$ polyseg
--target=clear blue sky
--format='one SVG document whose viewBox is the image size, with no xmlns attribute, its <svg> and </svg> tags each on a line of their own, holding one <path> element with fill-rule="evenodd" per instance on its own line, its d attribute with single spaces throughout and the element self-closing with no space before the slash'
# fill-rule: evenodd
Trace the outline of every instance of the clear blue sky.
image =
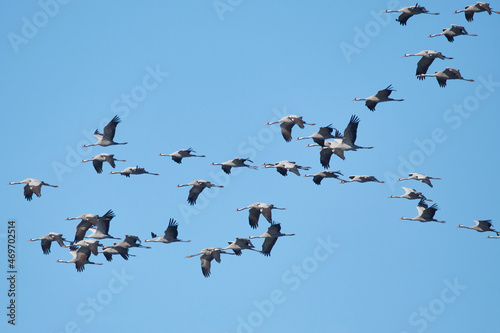
<svg viewBox="0 0 500 333">
<path fill-rule="evenodd" d="M 260 1 L 228 0 L 196 2 L 174 1 L 66 1 L 45 0 L 0 3 L 1 93 L 3 151 L 2 184 L 34 177 L 60 187 L 42 189 L 43 196 L 26 202 L 21 185 L 1 187 L 0 267 L 7 271 L 6 237 L 8 219 L 17 221 L 17 327 L 7 324 L 8 283 L 3 277 L 0 331 L 93 332 L 165 329 L 174 332 L 395 332 L 498 332 L 497 315 L 500 311 L 497 256 L 500 242 L 476 231 L 456 228 L 458 224 L 473 225 L 473 219 L 492 219 L 499 229 L 497 179 L 490 179 L 500 168 L 497 151 L 499 114 L 500 70 L 498 66 L 500 15 L 477 14 L 473 22 L 466 22 L 463 14 L 450 14 L 470 2 L 422 3 L 441 16 L 415 15 L 403 28 L 395 20 L 399 14 L 381 14 L 386 9 L 414 5 L 414 1 L 355 1 L 348 4 L 331 1 Z M 341 170 L 344 175 L 373 175 L 387 183 L 341 184 L 328 178 L 319 187 L 308 178 L 279 175 L 274 169 L 236 170 L 229 177 L 210 162 L 223 162 L 236 157 L 249 157 L 258 165 L 287 159 L 312 168 L 308 173 L 320 171 L 319 152 L 305 141 L 284 142 L 278 127 L 263 124 L 289 114 L 303 115 L 306 121 L 343 130 L 354 113 L 360 117 L 357 144 L 376 148 L 346 153 L 346 161 L 332 156 L 331 170 Z M 117 257 L 109 264 L 102 255 L 92 258 L 103 266 L 88 265 L 82 274 L 71 265 L 54 263 L 58 259 L 70 260 L 70 253 L 54 244 L 50 255 L 42 255 L 40 244 L 26 241 L 54 231 L 72 240 L 77 222 L 64 219 L 86 213 L 104 214 L 110 208 L 116 213 L 109 232 L 117 238 L 129 233 L 144 239 L 165 229 L 170 217 L 179 221 L 179 237 L 191 243 L 152 244 L 153 249 L 135 249 L 129 262 Z M 247 212 L 233 211 L 258 201 L 287 208 L 272 215 L 285 232 L 296 236 L 279 239 L 269 258 L 248 250 L 241 257 L 224 256 L 221 264 L 212 263 L 212 277 L 202 277 L 199 258 L 183 258 L 211 246 L 223 247 L 236 236 L 261 235 L 269 225 L 264 219 L 256 231 L 248 227 Z M 428 73 L 453 67 L 476 82 L 451 81 L 442 89 L 432 77 L 420 82 L 414 76 L 418 58 L 401 56 L 426 49 L 440 51 L 454 60 L 435 60 Z M 400 221 L 399 216 L 416 217 L 416 201 L 387 198 L 404 193 L 400 186 L 416 188 L 440 206 L 436 217 L 446 224 Z M 78 163 L 104 151 L 128 162 L 117 162 L 117 170 L 138 165 L 161 176 L 141 175 L 129 178 L 106 174 L 113 169 L 106 163 L 103 174 L 97 175 L 90 164 Z M 101 129 L 117 113 L 122 119 L 114 139 L 125 146 L 82 148 L 96 128 Z M 205 191 L 194 208 L 186 204 L 188 189 L 174 186 L 202 178 L 226 187 Z M 392 96 L 406 101 L 379 104 L 374 113 L 352 98 L 369 96 L 391 84 L 396 90 Z M 185 159 L 181 165 L 156 155 L 190 147 L 208 157 Z M 457 23 L 479 37 L 458 36 L 453 44 L 443 37 L 425 38 Z M 411 171 L 442 178 L 431 188 L 417 181 L 393 182 Z M 293 129 L 293 137 L 311 135 L 318 126 Z"/>
</svg>

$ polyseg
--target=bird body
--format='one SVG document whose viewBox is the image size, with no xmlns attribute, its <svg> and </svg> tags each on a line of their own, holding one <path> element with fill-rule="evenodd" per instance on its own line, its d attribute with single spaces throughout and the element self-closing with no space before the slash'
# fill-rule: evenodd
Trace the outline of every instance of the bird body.
<svg viewBox="0 0 500 333">
<path fill-rule="evenodd" d="M 117 243 L 114 243 L 115 246 L 118 246 L 128 248 L 133 247 L 150 248 L 152 247 L 147 246 L 140 245 L 141 241 L 137 236 L 125 234 L 125 239 Z"/>
<path fill-rule="evenodd" d="M 433 187 L 433 186 L 430 180 L 432 179 L 437 180 L 441 180 L 441 178 L 432 177 L 417 173 L 409 173 L 409 177 L 407 178 L 399 178 L 397 181 L 409 180 L 412 179 L 420 181 L 426 184 L 431 187 Z"/>
<path fill-rule="evenodd" d="M 402 217 L 399 219 L 404 220 L 409 220 L 423 222 L 432 222 L 432 221 L 440 223 L 445 223 L 445 221 L 440 221 L 435 219 L 434 216 L 438 208 L 437 204 L 433 204 L 430 208 L 422 198 L 417 206 L 417 209 L 419 214 L 415 217 L 413 218 Z"/>
<path fill-rule="evenodd" d="M 31 201 L 34 193 L 37 197 L 41 197 L 41 188 L 43 185 L 53 187 L 59 187 L 56 185 L 51 185 L 42 181 L 36 179 L 30 178 L 28 178 L 24 180 L 19 182 L 9 182 L 8 185 L 21 184 L 26 184 L 24 187 L 24 196 L 27 201 Z"/>
<path fill-rule="evenodd" d="M 189 192 L 188 198 L 187 200 L 190 205 L 194 205 L 200 193 L 206 188 L 217 187 L 221 188 L 224 186 L 220 185 L 216 185 L 208 181 L 204 180 L 195 180 L 187 184 L 180 184 L 176 187 L 192 186 L 192 187 Z"/>
<path fill-rule="evenodd" d="M 384 181 L 380 181 L 373 176 L 361 175 L 352 175 L 348 177 L 351 179 L 349 180 L 341 180 L 341 184 L 349 182 L 358 182 L 362 183 L 369 182 L 373 182 L 384 183 Z"/>
<path fill-rule="evenodd" d="M 500 14 L 500 12 L 496 11 L 492 11 L 491 7 L 490 7 L 489 3 L 479 2 L 475 4 L 464 7 L 466 8 L 462 10 L 456 10 L 453 14 L 464 12 L 466 20 L 469 22 L 473 21 L 474 14 L 482 12 L 486 11 L 490 16 L 493 12 L 494 13 Z"/>
<path fill-rule="evenodd" d="M 225 250 L 229 250 L 227 249 L 233 250 L 234 254 L 238 256 L 242 255 L 242 250 L 246 249 L 249 250 L 260 252 L 259 250 L 254 250 L 254 246 L 250 240 L 250 238 L 246 238 L 236 237 L 236 241 L 229 241 L 228 243 L 229 245 L 225 248 L 222 249 Z"/>
<path fill-rule="evenodd" d="M 128 260 L 129 256 L 134 256 L 134 255 L 127 253 L 129 252 L 129 248 L 116 245 L 112 246 L 104 246 L 102 250 L 98 253 L 103 253 L 107 261 L 111 262 L 112 260 L 112 256 L 115 255 L 120 255 L 124 260 Z"/>
<path fill-rule="evenodd" d="M 414 189 L 406 187 L 401 187 L 403 188 L 405 192 L 403 195 L 397 196 L 392 195 L 388 198 L 403 198 L 411 200 L 418 199 L 422 199 L 428 201 L 433 201 L 428 199 L 422 194 L 423 193 L 417 191 Z"/>
<path fill-rule="evenodd" d="M 39 238 L 32 238 L 27 241 L 35 241 L 40 240 L 41 242 L 41 247 L 44 254 L 48 255 L 51 251 L 50 250 L 52 241 L 56 241 L 59 245 L 60 247 L 64 247 L 64 241 L 66 241 L 67 240 L 62 237 L 63 235 L 58 233 L 52 232 L 50 232 L 50 233 L 46 235 Z"/>
<path fill-rule="evenodd" d="M 489 231 L 494 232 L 499 236 L 500 236 L 500 232 L 497 231 L 493 229 L 493 224 L 492 226 L 491 220 L 474 220 L 475 224 L 474 226 L 470 226 L 458 225 L 459 228 L 465 228 L 475 230 L 479 232 L 484 232 Z"/>
<path fill-rule="evenodd" d="M 246 167 L 252 169 L 258 169 L 258 167 L 245 164 L 246 161 L 253 163 L 254 162 L 247 158 L 234 158 L 234 159 L 221 163 L 211 163 L 211 165 L 221 165 L 222 169 L 226 174 L 230 174 L 231 172 L 231 168 L 236 167 Z"/>
<path fill-rule="evenodd" d="M 289 171 L 297 175 L 297 176 L 301 176 L 300 175 L 299 169 L 305 170 L 309 170 L 311 168 L 309 167 L 304 167 L 296 164 L 296 162 L 293 162 L 285 160 L 273 164 L 269 163 L 265 163 L 263 164 L 263 168 L 276 168 L 279 173 L 284 176 L 287 176 L 287 172 Z"/>
<path fill-rule="evenodd" d="M 95 137 L 98 139 L 98 142 L 91 144 L 86 144 L 81 147 L 97 146 L 98 145 L 104 147 L 114 145 L 123 145 L 128 143 L 126 142 L 122 143 L 118 143 L 113 141 L 115 134 L 117 124 L 121 122 L 120 118 L 116 115 L 104 128 L 103 133 L 101 133 L 96 129 L 93 135 Z"/>
<path fill-rule="evenodd" d="M 467 79 L 463 78 L 459 70 L 457 69 L 447 67 L 445 70 L 441 71 L 436 71 L 435 74 L 419 74 L 418 77 L 436 77 L 437 80 L 440 87 L 446 87 L 447 83 L 447 80 L 457 79 L 471 82 L 475 82 L 474 81 L 473 79 Z"/>
<path fill-rule="evenodd" d="M 225 254 L 234 255 L 233 253 L 228 253 L 224 251 L 220 248 L 213 247 L 209 247 L 202 250 L 196 254 L 186 256 L 185 258 L 189 258 L 194 257 L 200 255 L 202 273 L 207 279 L 211 274 L 211 262 L 214 258 L 219 264 L 221 261 L 221 254 Z"/>
<path fill-rule="evenodd" d="M 160 242 L 164 243 L 183 242 L 190 242 L 190 240 L 184 241 L 177 238 L 178 234 L 178 229 L 177 231 L 178 226 L 177 222 L 173 219 L 171 218 L 168 225 L 167 229 L 164 231 L 164 235 L 159 237 L 155 234 L 152 231 L 151 234 L 153 239 L 149 240 L 146 239 L 145 242 Z"/>
<path fill-rule="evenodd" d="M 401 13 L 399 17 L 395 20 L 398 21 L 404 27 L 407 23 L 408 19 L 415 15 L 422 14 L 440 15 L 438 14 L 440 13 L 432 13 L 428 11 L 425 7 L 417 5 L 413 6 L 404 7 L 398 10 L 387 10 L 382 13 L 390 13 L 397 12 Z"/>
<path fill-rule="evenodd" d="M 130 175 L 150 174 L 151 175 L 159 175 L 158 173 L 154 173 L 148 172 L 143 168 L 137 166 L 135 167 L 128 167 L 121 171 L 113 171 L 108 174 L 120 174 L 126 177 L 130 177 Z"/>
<path fill-rule="evenodd" d="M 381 102 L 394 101 L 404 101 L 404 99 L 394 99 L 389 97 L 392 92 L 392 91 L 396 91 L 392 88 L 392 85 L 390 85 L 386 88 L 378 91 L 377 94 L 370 96 L 366 98 L 354 98 L 353 101 L 365 101 L 365 104 L 369 110 L 374 111 L 377 104 Z"/>
<path fill-rule="evenodd" d="M 65 220 L 69 220 L 82 219 L 77 226 L 75 236 L 73 243 L 76 243 L 84 239 L 87 231 L 93 226 L 97 226 L 101 230 L 98 235 L 105 235 L 102 231 L 106 230 L 106 234 L 109 229 L 109 223 L 115 216 L 114 212 L 110 209 L 102 216 L 94 214 L 83 214 L 79 216 L 75 217 L 70 217 Z M 109 237 L 101 237 L 104 238 L 111 238 Z"/>
<path fill-rule="evenodd" d="M 71 253 L 73 257 L 71 260 L 67 261 L 62 260 L 58 260 L 55 262 L 64 263 L 75 263 L 76 269 L 78 272 L 82 272 L 85 268 L 83 267 L 87 264 L 103 265 L 101 264 L 103 263 L 98 263 L 92 262 L 88 260 L 91 254 L 91 250 L 89 246 L 82 245 L 84 246 L 82 246 L 76 250 L 70 250 L 70 254 Z"/>
<path fill-rule="evenodd" d="M 438 58 L 443 60 L 446 59 L 453 59 L 452 57 L 448 57 L 444 56 L 441 52 L 430 50 L 424 50 L 414 54 L 406 54 L 402 57 L 417 56 L 421 56 L 421 59 L 418 61 L 417 66 L 416 75 L 417 79 L 421 80 L 425 79 L 425 76 L 419 76 L 422 74 L 426 74 L 428 69 L 435 59 Z"/>
<path fill-rule="evenodd" d="M 303 176 L 306 177 L 313 177 L 313 182 L 318 185 L 320 185 L 322 180 L 325 178 L 338 178 L 340 177 L 338 176 L 343 174 L 339 171 L 322 170 L 313 175 L 311 174 L 307 174 Z"/>
<path fill-rule="evenodd" d="M 81 163 L 89 162 L 92 161 L 94 168 L 98 174 L 102 173 L 103 169 L 102 170 L 103 164 L 104 162 L 108 162 L 112 167 L 113 168 L 115 168 L 115 161 L 121 161 L 125 162 L 125 160 L 121 160 L 115 159 L 113 154 L 101 153 L 101 154 L 94 156 L 92 159 L 88 160 L 82 160 Z"/>
<path fill-rule="evenodd" d="M 427 37 L 434 37 L 442 35 L 444 35 L 450 43 L 454 41 L 454 37 L 462 35 L 473 36 L 477 36 L 477 34 L 469 34 L 463 26 L 460 26 L 452 24 L 450 28 L 442 28 L 443 32 L 438 34 L 432 34 Z"/>
<path fill-rule="evenodd" d="M 316 143 L 321 146 L 324 146 L 324 141 L 329 138 L 334 138 L 333 134 L 332 136 L 333 129 L 330 123 L 330 125 L 322 127 L 320 127 L 319 131 L 307 137 L 300 137 L 296 138 L 296 140 L 311 139 Z"/>
<path fill-rule="evenodd" d="M 272 223 L 272 215 L 271 211 L 274 209 L 285 210 L 285 208 L 279 208 L 271 204 L 257 202 L 245 207 L 236 209 L 236 211 L 241 211 L 249 208 L 249 222 L 250 226 L 254 229 L 258 227 L 258 223 L 261 213 L 266 219 L 270 223 Z"/>
<path fill-rule="evenodd" d="M 296 234 L 289 234 L 281 233 L 281 225 L 278 223 L 273 223 L 268 229 L 267 231 L 260 236 L 250 236 L 249 239 L 259 238 L 263 238 L 265 239 L 262 246 L 262 250 L 261 253 L 265 256 L 270 256 L 271 252 L 272 249 L 276 242 L 278 238 L 278 237 L 287 236 L 293 236 Z"/>
<path fill-rule="evenodd" d="M 192 157 L 205 157 L 205 155 L 194 155 L 195 152 L 191 147 L 187 149 L 182 149 L 170 154 L 163 154 L 161 153 L 157 155 L 160 156 L 170 156 L 175 163 L 181 164 L 183 158 Z"/>
<path fill-rule="evenodd" d="M 308 123 L 304 121 L 302 116 L 292 115 L 282 117 L 279 121 L 269 122 L 264 125 L 270 125 L 278 123 L 280 123 L 280 126 L 282 135 L 286 142 L 290 142 L 292 138 L 291 133 L 291 131 L 294 125 L 295 125 L 299 126 L 302 130 L 304 127 L 304 125 L 309 125 L 313 126 L 316 124 L 312 123 Z"/>
</svg>

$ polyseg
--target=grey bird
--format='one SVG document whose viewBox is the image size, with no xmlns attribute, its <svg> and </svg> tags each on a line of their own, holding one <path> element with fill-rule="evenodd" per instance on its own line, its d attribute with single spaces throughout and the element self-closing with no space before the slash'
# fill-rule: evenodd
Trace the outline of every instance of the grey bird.
<svg viewBox="0 0 500 333">
<path fill-rule="evenodd" d="M 223 188 L 223 186 L 221 185 L 216 185 L 208 181 L 204 180 L 195 180 L 187 184 L 180 184 L 176 186 L 179 187 L 192 186 L 192 187 L 189 192 L 188 198 L 187 200 L 190 205 L 192 205 L 196 204 L 197 199 L 200 193 L 206 188 L 216 187 Z"/>
<path fill-rule="evenodd" d="M 34 193 L 37 197 L 41 197 L 41 188 L 43 185 L 51 187 L 59 187 L 56 185 L 51 185 L 42 181 L 36 179 L 30 178 L 28 178 L 24 180 L 19 182 L 9 182 L 8 185 L 21 184 L 26 184 L 24 187 L 24 196 L 27 201 L 31 201 Z"/>
<path fill-rule="evenodd" d="M 365 104 L 367 108 L 371 111 L 375 111 L 375 108 L 377 104 L 381 102 L 394 101 L 404 101 L 404 99 L 394 99 L 389 97 L 392 92 L 395 91 L 392 87 L 392 85 L 390 85 L 386 88 L 378 91 L 377 94 L 370 96 L 366 98 L 354 98 L 353 101 L 365 101 Z"/>
<path fill-rule="evenodd" d="M 87 160 L 82 160 L 81 163 L 90 162 L 91 160 L 94 167 L 94 168 L 98 174 L 102 173 L 103 171 L 103 162 L 107 162 L 112 166 L 110 167 L 115 168 L 115 161 L 121 161 L 125 162 L 125 160 L 123 160 L 115 159 L 113 154 L 102 153 L 100 154 L 95 156 L 91 159 Z"/>
<path fill-rule="evenodd" d="M 185 241 L 177 238 L 178 236 L 178 225 L 176 221 L 172 218 L 169 218 L 169 223 L 167 228 L 164 232 L 163 236 L 158 237 L 155 233 L 151 232 L 151 235 L 153 239 L 150 240 L 146 239 L 145 242 L 160 242 L 164 243 L 183 242 L 190 242 L 190 240 Z"/>
<path fill-rule="evenodd" d="M 60 248 L 65 246 L 64 242 L 67 240 L 62 237 L 63 235 L 59 233 L 51 232 L 50 233 L 39 238 L 32 238 L 27 241 L 35 241 L 40 240 L 41 242 L 41 246 L 43 253 L 44 254 L 48 255 L 51 251 L 50 250 L 52 242 L 55 241 L 59 244 Z"/>
<path fill-rule="evenodd" d="M 271 255 L 271 251 L 276 242 L 279 237 L 288 236 L 293 236 L 296 234 L 289 234 L 281 233 L 281 225 L 278 223 L 273 223 L 268 229 L 267 231 L 260 236 L 251 236 L 248 238 L 252 239 L 259 238 L 263 238 L 265 239 L 262 246 L 262 250 L 261 253 L 265 256 L 269 256 Z"/>
<path fill-rule="evenodd" d="M 285 208 L 281 208 L 277 207 L 272 204 L 257 202 L 245 207 L 236 209 L 235 211 L 241 211 L 249 208 L 249 225 L 254 229 L 258 228 L 258 223 L 261 213 L 266 219 L 270 223 L 272 223 L 272 209 L 285 210 Z"/>
<path fill-rule="evenodd" d="M 294 126 L 295 125 L 299 126 L 302 130 L 304 127 L 304 125 L 310 125 L 314 127 L 315 123 L 308 123 L 304 121 L 302 116 L 292 115 L 282 117 L 279 121 L 269 122 L 264 125 L 270 125 L 278 123 L 280 123 L 280 126 L 282 135 L 286 142 L 290 142 L 292 139 L 292 135 L 291 131 Z"/>
<path fill-rule="evenodd" d="M 160 156 L 170 156 L 175 163 L 181 164 L 183 158 L 192 157 L 205 157 L 205 155 L 196 155 L 191 153 L 195 153 L 195 152 L 191 147 L 187 149 L 182 149 L 170 154 L 163 154 L 161 153 L 157 155 Z"/>
<path fill-rule="evenodd" d="M 99 145 L 104 147 L 112 145 L 123 145 L 128 143 L 126 142 L 122 143 L 118 143 L 113 141 L 115 134 L 117 124 L 121 122 L 120 118 L 116 115 L 104 128 L 104 134 L 100 133 L 98 129 L 96 129 L 93 135 L 95 137 L 98 139 L 98 142 L 91 144 L 86 144 L 81 147 L 87 147 Z"/>
<path fill-rule="evenodd" d="M 421 56 L 421 58 L 417 64 L 416 74 L 417 79 L 421 80 L 425 79 L 425 76 L 421 76 L 422 74 L 426 74 L 428 69 L 435 59 L 438 58 L 442 60 L 447 59 L 453 59 L 452 57 L 448 57 L 444 56 L 441 52 L 430 50 L 423 50 L 415 54 L 404 54 L 403 57 L 417 56 Z"/>
</svg>

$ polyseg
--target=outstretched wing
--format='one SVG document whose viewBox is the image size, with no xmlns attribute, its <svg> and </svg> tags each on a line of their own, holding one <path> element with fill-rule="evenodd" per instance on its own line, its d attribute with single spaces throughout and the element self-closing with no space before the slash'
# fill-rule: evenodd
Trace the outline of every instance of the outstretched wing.
<svg viewBox="0 0 500 333">
<path fill-rule="evenodd" d="M 419 76 L 417 75 L 426 74 L 428 69 L 434 60 L 434 58 L 423 57 L 418 61 L 417 66 L 417 68 L 416 72 L 417 78 L 421 80 L 425 79 L 425 77 L 423 76 Z"/>
<path fill-rule="evenodd" d="M 290 142 L 292 138 L 291 133 L 292 128 L 295 124 L 296 123 L 292 122 L 285 121 L 280 124 L 281 130 L 282 135 L 286 142 Z"/>
<path fill-rule="evenodd" d="M 164 238 L 168 240 L 176 239 L 178 235 L 178 229 L 177 231 L 178 226 L 177 222 L 172 218 L 169 219 L 169 224 L 167 228 L 164 232 Z"/>
<path fill-rule="evenodd" d="M 403 26 L 405 26 L 407 24 L 407 20 L 414 15 L 412 14 L 407 13 L 403 13 L 395 20 L 397 21 Z"/>
<path fill-rule="evenodd" d="M 195 185 L 190 189 L 189 193 L 188 198 L 187 200 L 190 205 L 192 205 L 196 204 L 196 201 L 200 193 L 203 191 L 204 187 L 204 186 Z"/>
<path fill-rule="evenodd" d="M 112 141 L 115 135 L 115 132 L 117 124 L 121 122 L 120 118 L 116 115 L 104 128 L 104 138 L 110 141 Z"/>
<path fill-rule="evenodd" d="M 350 140 L 350 143 L 354 144 L 356 140 L 357 136 L 357 130 L 359 123 L 360 119 L 356 115 L 352 115 L 349 123 L 345 129 L 344 132 L 344 137 L 349 140 Z"/>
</svg>

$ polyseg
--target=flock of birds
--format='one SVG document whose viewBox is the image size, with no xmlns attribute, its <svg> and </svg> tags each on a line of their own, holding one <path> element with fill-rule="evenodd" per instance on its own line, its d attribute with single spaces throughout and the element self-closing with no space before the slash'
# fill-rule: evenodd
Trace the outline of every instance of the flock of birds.
<svg viewBox="0 0 500 333">
<path fill-rule="evenodd" d="M 89 260 L 92 255 L 103 254 L 107 261 L 112 261 L 113 255 L 119 255 L 126 260 L 134 254 L 129 254 L 129 248 L 151 248 L 141 244 L 139 237 L 126 234 L 124 241 L 109 235 L 110 223 L 115 216 L 114 211 L 110 210 L 103 215 L 87 214 L 67 218 L 67 220 L 79 220 L 73 240 L 68 241 L 59 233 L 51 232 L 43 237 L 30 239 L 29 241 L 41 241 L 41 247 L 44 254 L 49 254 L 52 242 L 57 242 L 59 246 L 69 248 L 73 258 L 69 260 L 56 260 L 61 263 L 74 263 L 77 271 L 82 272 L 86 264 L 103 265 Z M 272 219 L 272 210 L 285 210 L 270 204 L 257 202 L 235 211 L 249 210 L 248 219 L 251 229 L 257 229 L 260 214 L 271 224 L 261 236 L 236 237 L 235 241 L 229 241 L 227 247 L 209 247 L 185 258 L 200 256 L 202 273 L 206 277 L 210 277 L 212 260 L 221 263 L 221 254 L 241 256 L 243 249 L 259 252 L 268 257 L 279 237 L 295 235 L 281 233 L 281 225 Z M 294 140 L 312 139 L 315 144 L 309 144 L 305 147 L 319 147 L 321 167 L 329 170 L 331 157 L 335 155 L 344 160 L 346 151 L 354 151 L 373 148 L 356 145 L 359 117 L 352 115 L 343 133 L 330 125 L 322 127 L 310 136 L 297 138 Z M 415 54 L 405 54 L 404 57 L 413 56 L 420 56 L 417 66 L 416 77 L 421 80 L 428 76 L 436 77 L 440 86 L 445 88 L 447 80 L 454 79 L 473 81 L 462 77 L 458 69 L 449 68 L 427 75 L 427 70 L 435 59 L 454 59 L 436 51 L 424 50 Z M 388 198 L 402 198 L 412 200 L 419 200 L 417 207 L 418 215 L 412 218 L 403 217 L 399 219 L 423 222 L 445 222 L 434 218 L 438 208 L 437 204 L 427 205 L 432 201 L 416 190 L 408 187 L 402 187 L 405 192 L 400 196 L 392 195 Z M 350 175 L 348 180 L 339 178 L 344 175 L 339 171 L 323 170 L 313 174 L 305 174 L 304 177 L 312 177 L 313 182 L 318 185 L 326 178 L 339 179 L 341 184 L 351 182 L 384 182 L 371 175 Z M 94 134 L 98 141 L 82 147 L 124 145 L 128 142 L 114 142 L 115 130 L 121 119 L 116 116 L 104 127 L 103 134 L 96 130 Z M 296 125 L 303 130 L 306 125 L 313 126 L 317 124 L 305 122 L 302 116 L 290 115 L 264 125 L 280 124 L 282 136 L 286 142 L 292 141 L 292 129 Z M 161 243 L 190 242 L 178 238 L 178 224 L 174 219 L 170 219 L 167 227 L 161 237 L 151 231 L 151 238 L 144 241 Z M 195 180 L 189 183 L 176 185 L 179 187 L 191 186 L 187 200 L 190 205 L 195 205 L 198 197 L 205 188 L 224 187 L 205 180 Z M 374 112 L 377 103 L 391 101 L 403 101 L 403 99 L 393 99 L 389 97 L 394 90 L 391 85 L 368 98 L 355 98 L 354 101 L 364 101 L 367 108 Z M 11 182 L 7 184 L 24 184 L 24 197 L 30 202 L 34 195 L 41 197 L 41 186 L 58 187 L 36 179 L 28 178 L 19 182 Z M 261 168 L 276 168 L 277 172 L 284 176 L 290 172 L 301 177 L 300 170 L 311 169 L 287 160 L 274 163 L 263 163 Z M 105 161 L 114 169 L 116 162 L 125 162 L 125 160 L 116 159 L 113 154 L 102 153 L 82 162 L 92 162 L 95 171 L 101 175 Z M 419 14 L 439 14 L 429 12 L 422 6 L 417 5 L 400 9 L 384 11 L 402 13 L 396 20 L 404 27 L 410 17 Z M 254 162 L 247 158 L 235 158 L 226 162 L 210 164 L 221 167 L 226 174 L 230 174 L 232 169 L 240 167 L 258 170 L 258 167 L 248 164 Z M 472 21 L 475 13 L 486 12 L 491 15 L 493 12 L 488 3 L 478 2 L 454 13 L 464 12 L 467 21 Z M 490 220 L 475 220 L 475 225 L 471 226 L 458 225 L 459 228 L 466 228 L 482 232 L 493 232 L 497 235 L 487 238 L 500 238 L 500 232 L 494 230 Z M 453 25 L 441 33 L 428 36 L 432 37 L 443 35 L 451 42 L 459 35 L 477 36 L 466 33 L 465 27 Z M 179 150 L 173 153 L 158 155 L 170 157 L 175 162 L 181 164 L 184 158 L 193 157 L 205 157 L 205 155 L 196 155 L 193 148 Z M 143 174 L 159 175 L 148 171 L 141 167 L 126 167 L 123 171 L 113 171 L 108 174 L 120 174 L 126 177 Z M 441 179 L 418 173 L 410 173 L 408 177 L 397 181 L 416 180 L 433 187 L 431 180 Z M 264 238 L 261 250 L 257 250 L 250 240 L 257 238 Z M 115 239 L 120 240 L 109 247 L 98 242 L 104 239 Z"/>
</svg>

